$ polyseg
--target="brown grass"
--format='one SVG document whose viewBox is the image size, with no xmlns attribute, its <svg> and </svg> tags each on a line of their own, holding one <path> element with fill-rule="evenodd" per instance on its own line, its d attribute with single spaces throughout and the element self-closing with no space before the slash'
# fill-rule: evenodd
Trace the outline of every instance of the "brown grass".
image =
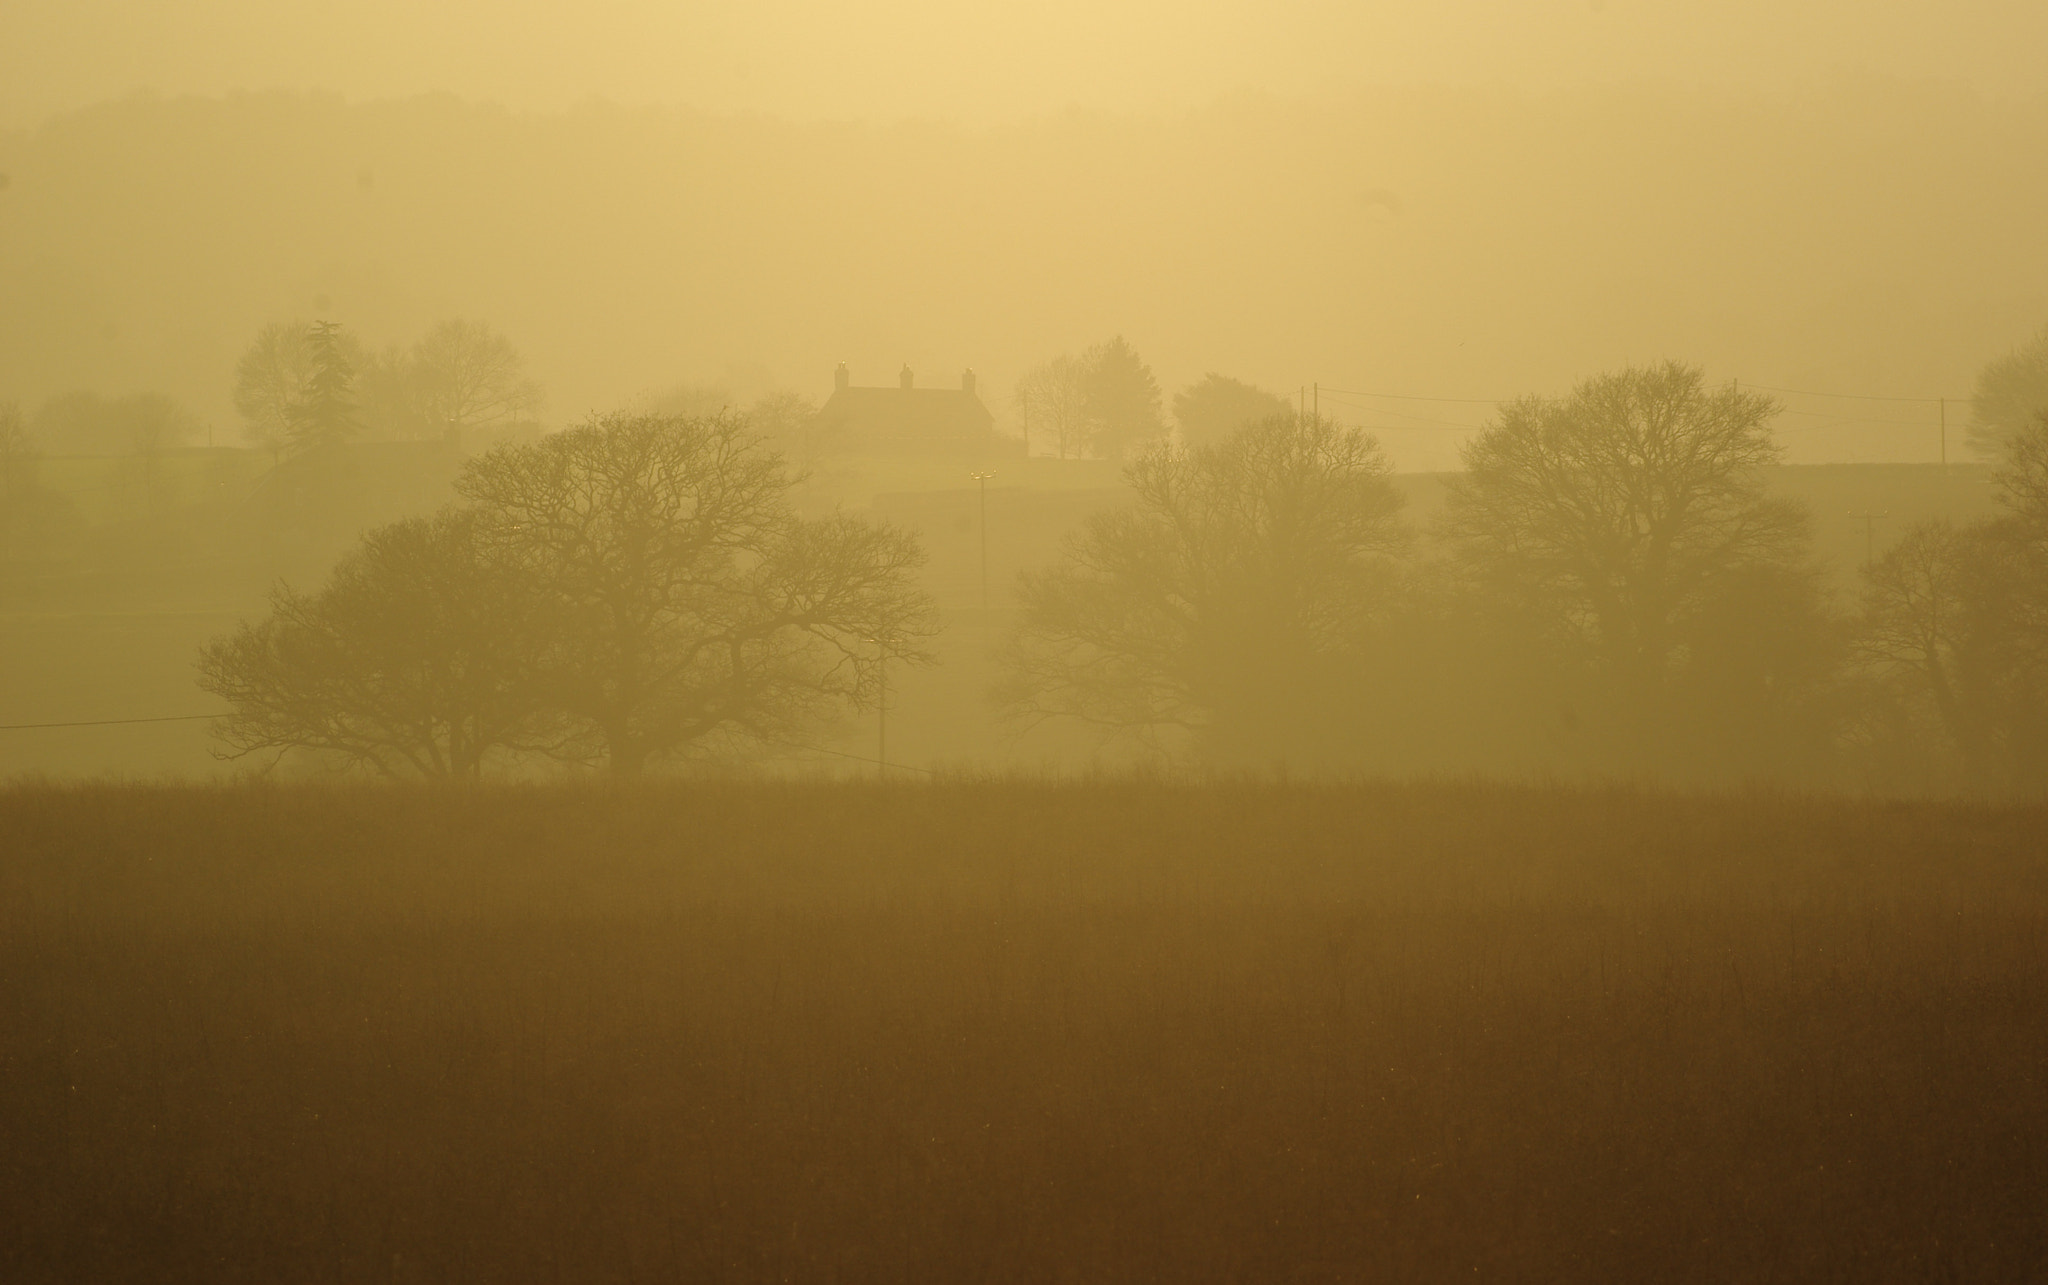
<svg viewBox="0 0 2048 1285">
<path fill-rule="evenodd" d="M 1470 787 L 994 783 L 892 788 L 815 784 L 492 790 L 21 788 L 0 795 L 0 1270 L 9 1281 L 549 1281 L 2020 1280 L 2048 1274 L 2048 815 L 2042 809 Z"/>
</svg>

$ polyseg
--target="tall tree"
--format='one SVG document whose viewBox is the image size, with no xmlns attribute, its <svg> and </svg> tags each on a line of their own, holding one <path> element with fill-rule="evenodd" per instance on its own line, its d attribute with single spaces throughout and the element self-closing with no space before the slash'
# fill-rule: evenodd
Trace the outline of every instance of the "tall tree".
<svg viewBox="0 0 2048 1285">
<path fill-rule="evenodd" d="M 1095 453 L 1103 458 L 1117 459 L 1162 436 L 1165 430 L 1161 415 L 1161 392 L 1152 371 L 1121 334 L 1091 347 L 1082 355 L 1084 403 Z"/>
<path fill-rule="evenodd" d="M 2033 338 L 1986 364 L 1978 374 L 1973 391 L 1967 440 L 1981 457 L 1996 460 L 2008 443 L 2048 411 L 2048 324 L 2044 326 Z"/>
<path fill-rule="evenodd" d="M 544 698 L 570 721 L 576 738 L 562 751 L 630 776 L 658 758 L 738 743 L 772 741 L 837 708 L 863 705 L 877 693 L 877 657 L 921 662 L 929 658 L 919 641 L 930 632 L 927 601 L 911 580 L 923 556 L 913 535 L 843 514 L 806 522 L 790 511 L 783 461 L 762 446 L 739 415 L 692 417 L 614 414 L 525 446 L 498 448 L 468 463 L 456 489 L 478 509 L 503 557 L 518 567 L 540 604 L 545 627 L 532 646 Z"/>
<path fill-rule="evenodd" d="M 1528 397 L 1511 403 L 1463 450 L 1466 472 L 1450 480 L 1443 530 L 1458 561 L 1482 586 L 1530 608 L 1631 685 L 1656 685 L 1669 676 L 1683 621 L 1707 600 L 1721 577 L 1746 566 L 1793 566 L 1803 556 L 1807 525 L 1803 510 L 1768 496 L 1763 469 L 1778 457 L 1767 424 L 1777 408 L 1770 398 L 1729 387 L 1709 388 L 1698 369 L 1667 363 L 1588 379 L 1563 398 Z"/>
<path fill-rule="evenodd" d="M 2030 538 L 2048 541 L 2048 410 L 2042 410 L 2007 442 L 2005 455 L 1993 478 L 2002 506 L 2015 522 L 2025 530 Z"/>
<path fill-rule="evenodd" d="M 511 422 L 538 409 L 544 399 L 540 385 L 527 376 L 523 357 L 506 337 L 480 321 L 457 318 L 438 323 L 418 342 L 413 353 L 413 363 L 427 421 L 443 434 L 459 435 L 463 430 Z"/>
<path fill-rule="evenodd" d="M 1008 653 L 1009 677 L 998 692 L 1012 714 L 1026 719 L 1071 718 L 1152 741 L 1176 732 L 1193 735 L 1208 754 L 1269 759 L 1308 750 L 1359 645 L 1392 601 L 1393 559 L 1406 543 L 1388 463 L 1373 438 L 1330 422 L 1283 415 L 1243 429 L 1222 443 L 1183 451 L 1156 444 L 1125 469 L 1137 504 L 1093 515 L 1052 568 L 1022 577 L 1023 618 Z"/>
<path fill-rule="evenodd" d="M 1971 536 L 1944 519 L 1916 525 L 1865 569 L 1863 607 L 1857 641 L 1858 654 L 1896 685 L 1907 701 L 1925 701 L 1953 745 L 1974 756 L 1975 741 L 1965 709 L 1957 662 L 1967 618 L 1963 599 Z"/>
<path fill-rule="evenodd" d="M 1942 520 L 1916 525 L 1867 569 L 1858 647 L 1864 659 L 1888 687 L 1907 727 L 1931 723 L 1971 779 L 1986 786 L 2048 783 L 2048 418 L 2041 418 L 2003 442 L 2007 460 L 1993 476 L 2003 514 L 1961 528 Z"/>
<path fill-rule="evenodd" d="M 233 399 L 242 420 L 246 439 L 279 457 L 291 442 L 310 371 L 309 324 L 302 321 L 270 322 L 261 327 L 237 363 Z"/>
<path fill-rule="evenodd" d="M 300 449 L 343 443 L 360 430 L 354 393 L 355 364 L 339 323 L 316 320 L 306 332 L 307 372 L 298 401 L 292 406 L 288 434 L 291 445 Z"/>
<path fill-rule="evenodd" d="M 533 636 L 534 603 L 481 537 L 476 514 L 450 509 L 432 518 L 410 519 L 369 532 L 317 593 L 303 594 L 283 585 L 272 593 L 270 615 L 204 647 L 199 662 L 199 685 L 233 707 L 215 729 L 230 758 L 305 750 L 388 776 L 452 780 L 477 778 L 492 757 L 551 744 L 551 724 L 524 673 Z"/>
<path fill-rule="evenodd" d="M 1211 371 L 1200 381 L 1180 391 L 1173 399 L 1173 410 L 1184 441 L 1191 446 L 1215 444 L 1246 425 L 1288 413 L 1292 409 L 1284 399 L 1263 389 Z"/>
<path fill-rule="evenodd" d="M 1015 400 L 1024 428 L 1027 444 L 1051 442 L 1058 459 L 1076 458 L 1086 455 L 1093 437 L 1085 362 L 1064 353 L 1026 371 L 1016 385 Z"/>
</svg>

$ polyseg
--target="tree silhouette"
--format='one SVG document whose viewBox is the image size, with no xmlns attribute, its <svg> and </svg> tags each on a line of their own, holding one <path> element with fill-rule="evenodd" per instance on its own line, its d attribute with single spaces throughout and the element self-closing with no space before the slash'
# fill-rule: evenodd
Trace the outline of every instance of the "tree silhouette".
<svg viewBox="0 0 2048 1285">
<path fill-rule="evenodd" d="M 306 333 L 307 374 L 299 397 L 291 409 L 288 432 L 290 444 L 299 449 L 343 443 L 360 429 L 353 392 L 355 367 L 344 347 L 339 322 L 315 321 Z"/>
<path fill-rule="evenodd" d="M 1973 391 L 1967 441 L 1982 458 L 1997 460 L 2009 442 L 2048 412 L 2048 326 L 2044 326 L 2033 338 L 1986 364 L 1978 374 Z"/>
<path fill-rule="evenodd" d="M 1029 442 L 1051 440 L 1058 459 L 1082 457 L 1088 452 L 1093 435 L 1084 362 L 1064 353 L 1028 370 L 1018 381 L 1014 398 Z"/>
<path fill-rule="evenodd" d="M 1729 388 L 1709 389 L 1700 371 L 1673 362 L 1593 378 L 1560 399 L 1529 397 L 1503 405 L 1495 422 L 1464 448 L 1466 471 L 1450 480 L 1442 529 L 1457 561 L 1479 585 L 1531 610 L 1639 692 L 1668 678 L 1683 621 L 1707 600 L 1719 578 L 1746 566 L 1792 566 L 1803 553 L 1807 522 L 1801 509 L 1767 496 L 1763 471 L 1778 455 L 1766 425 L 1777 408 L 1770 398 Z"/>
<path fill-rule="evenodd" d="M 1157 743 L 1176 732 L 1195 735 L 1209 752 L 1271 757 L 1298 748 L 1356 645 L 1392 599 L 1393 557 L 1406 541 L 1388 465 L 1373 438 L 1329 422 L 1282 415 L 1241 430 L 1223 443 L 1182 452 L 1157 444 L 1125 469 L 1137 504 L 1092 516 L 1054 567 L 1022 577 L 1023 618 L 1007 654 L 1010 675 L 997 692 L 1011 714 L 1025 719 L 1072 718 Z"/>
<path fill-rule="evenodd" d="M 513 422 L 539 408 L 544 398 L 540 385 L 526 375 L 524 359 L 507 338 L 479 320 L 453 319 L 436 324 L 414 347 L 412 363 L 426 420 L 443 434 L 459 435 L 463 429 Z"/>
<path fill-rule="evenodd" d="M 1981 784 L 2036 785 L 2048 780 L 2048 419 L 2040 419 L 2005 440 L 2005 462 L 1994 475 L 2002 516 L 1962 527 L 1943 519 L 1916 525 L 1867 569 L 1856 650 L 1881 680 L 1909 722 L 1932 723 L 1970 777 Z"/>
<path fill-rule="evenodd" d="M 660 757 L 777 740 L 834 709 L 871 700 L 877 679 L 870 637 L 900 638 L 890 658 L 920 663 L 930 658 L 916 643 L 931 632 L 927 601 L 910 579 L 923 557 L 914 536 L 846 515 L 803 521 L 787 505 L 790 480 L 779 457 L 762 447 L 740 415 L 697 417 L 613 414 L 525 446 L 501 447 L 469 463 L 456 488 L 479 512 L 501 557 L 514 566 L 537 603 L 541 626 L 530 647 L 543 700 L 567 719 L 573 734 L 558 752 L 631 776 Z"/>
<path fill-rule="evenodd" d="M 1087 350 L 1081 357 L 1084 409 L 1095 454 L 1114 460 L 1161 436 L 1165 428 L 1160 415 L 1161 393 L 1150 369 L 1120 334 Z"/>
<path fill-rule="evenodd" d="M 199 684 L 234 707 L 215 729 L 230 758 L 303 749 L 394 777 L 474 779 L 494 754 L 549 743 L 549 724 L 524 670 L 533 639 L 533 603 L 483 540 L 475 514 L 452 509 L 432 518 L 414 518 L 369 532 L 318 593 L 302 594 L 282 585 L 272 593 L 270 614 L 203 648 Z"/>
<path fill-rule="evenodd" d="M 262 326 L 236 364 L 233 402 L 242 419 L 246 439 L 278 456 L 290 442 L 298 408 L 310 370 L 307 336 L 308 324 L 301 322 L 272 322 Z"/>
<path fill-rule="evenodd" d="M 1190 446 L 1216 443 L 1248 424 L 1289 413 L 1292 409 L 1283 398 L 1239 380 L 1211 372 L 1200 381 L 1178 392 L 1173 399 L 1173 410 L 1184 440 Z"/>
</svg>

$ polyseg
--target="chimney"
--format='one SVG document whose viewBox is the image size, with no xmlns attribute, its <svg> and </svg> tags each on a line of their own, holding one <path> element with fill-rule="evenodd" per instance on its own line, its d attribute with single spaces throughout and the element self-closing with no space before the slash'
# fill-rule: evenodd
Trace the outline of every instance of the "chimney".
<svg viewBox="0 0 2048 1285">
<path fill-rule="evenodd" d="M 907 391 L 912 388 L 914 376 L 910 367 L 905 363 L 899 374 L 899 384 L 900 388 Z"/>
<path fill-rule="evenodd" d="M 970 368 L 963 372 L 961 379 L 961 387 L 963 392 L 970 397 L 976 393 L 976 377 L 974 371 Z"/>
<path fill-rule="evenodd" d="M 835 391 L 845 391 L 850 385 L 850 375 L 846 361 L 841 361 L 837 366 L 834 377 Z"/>
</svg>

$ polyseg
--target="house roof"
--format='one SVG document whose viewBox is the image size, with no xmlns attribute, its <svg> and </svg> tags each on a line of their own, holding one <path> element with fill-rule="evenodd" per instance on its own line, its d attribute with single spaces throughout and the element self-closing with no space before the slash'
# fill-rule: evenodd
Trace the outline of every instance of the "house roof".
<svg viewBox="0 0 2048 1285">
<path fill-rule="evenodd" d="M 926 439 L 984 435 L 993 429 L 994 417 L 974 391 L 956 388 L 848 387 L 838 388 L 819 411 L 820 426 L 863 437 Z"/>
</svg>

